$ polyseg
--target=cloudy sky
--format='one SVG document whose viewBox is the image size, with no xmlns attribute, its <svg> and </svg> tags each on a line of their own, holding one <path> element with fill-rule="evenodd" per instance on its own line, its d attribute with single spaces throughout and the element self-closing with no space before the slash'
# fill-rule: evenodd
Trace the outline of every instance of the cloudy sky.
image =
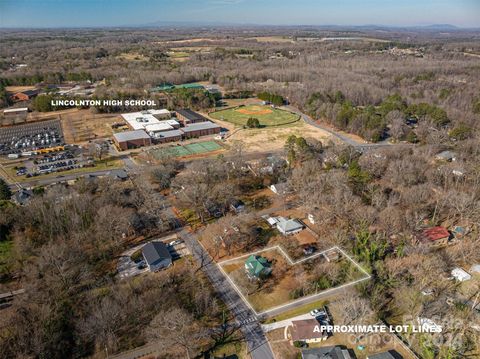
<svg viewBox="0 0 480 359">
<path fill-rule="evenodd" d="M 197 24 L 227 23 L 238 24 L 291 25 L 363 25 L 368 24 L 401 26 L 408 25 L 452 24 L 462 27 L 480 27 L 480 0 L 0 0 L 0 27 L 63 27 L 144 25 L 163 22 L 177 22 Z"/>
</svg>

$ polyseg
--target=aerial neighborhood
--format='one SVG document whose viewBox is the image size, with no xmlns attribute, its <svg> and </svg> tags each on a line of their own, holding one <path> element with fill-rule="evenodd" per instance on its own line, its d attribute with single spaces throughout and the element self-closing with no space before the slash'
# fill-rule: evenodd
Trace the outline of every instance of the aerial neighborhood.
<svg viewBox="0 0 480 359">
<path fill-rule="evenodd" d="M 1 358 L 230 359 L 443 359 L 480 358 L 480 131 L 480 31 L 475 28 L 359 26 L 286 26 L 226 25 L 184 26 L 173 22 L 163 26 L 108 27 L 24 28 L 0 26 L 0 343 Z M 242 8 L 246 1 L 220 1 L 205 5 L 207 9 Z"/>
</svg>

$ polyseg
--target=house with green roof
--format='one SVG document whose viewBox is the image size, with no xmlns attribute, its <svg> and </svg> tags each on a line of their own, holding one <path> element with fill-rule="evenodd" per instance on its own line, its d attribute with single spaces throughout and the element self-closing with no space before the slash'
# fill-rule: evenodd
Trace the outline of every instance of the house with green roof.
<svg viewBox="0 0 480 359">
<path fill-rule="evenodd" d="M 267 277 L 272 271 L 270 262 L 265 258 L 260 256 L 250 255 L 245 263 L 245 270 L 249 278 L 253 279 L 257 279 Z"/>
</svg>

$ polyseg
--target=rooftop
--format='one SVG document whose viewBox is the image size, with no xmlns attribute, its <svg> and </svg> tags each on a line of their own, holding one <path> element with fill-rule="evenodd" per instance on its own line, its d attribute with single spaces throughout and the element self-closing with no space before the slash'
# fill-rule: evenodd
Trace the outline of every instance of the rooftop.
<svg viewBox="0 0 480 359">
<path fill-rule="evenodd" d="M 177 110 L 176 113 L 190 120 L 199 120 L 206 121 L 206 118 L 198 113 L 189 109 L 183 109 L 181 110 Z"/>
<path fill-rule="evenodd" d="M 161 242 L 151 242 L 147 244 L 142 248 L 142 253 L 146 260 L 149 265 L 153 264 L 161 260 L 166 259 L 171 259 L 171 255 L 165 243 Z"/>
<path fill-rule="evenodd" d="M 446 238 L 450 237 L 450 233 L 449 232 L 446 228 L 439 226 L 435 227 L 434 227 L 426 229 L 422 232 L 424 238 L 425 238 L 431 241 L 435 241 Z"/>
<path fill-rule="evenodd" d="M 368 359 L 401 359 L 402 357 L 397 352 L 393 351 L 386 351 L 388 352 L 383 352 L 371 355 L 368 356 Z"/>
<path fill-rule="evenodd" d="M 28 112 L 28 108 L 26 107 L 21 107 L 23 108 L 18 108 L 6 109 L 2 112 L 4 112 L 4 114 L 9 113 L 24 112 Z"/>
<path fill-rule="evenodd" d="M 292 322 L 291 336 L 293 341 L 300 341 L 312 339 L 317 339 L 322 338 L 326 336 L 326 332 L 321 332 L 319 328 L 320 328 L 318 320 L 311 318 L 313 319 L 297 320 Z"/>
<path fill-rule="evenodd" d="M 133 131 L 128 131 L 116 133 L 112 136 L 119 142 L 132 141 L 134 140 L 143 139 L 150 139 L 150 136 L 143 130 L 135 130 Z"/>
<path fill-rule="evenodd" d="M 218 128 L 222 127 L 212 122 L 207 121 L 207 122 L 194 123 L 183 128 L 182 129 L 183 132 L 186 133 L 200 130 L 204 130 L 216 128 Z"/>
<path fill-rule="evenodd" d="M 170 138 L 175 137 L 182 136 L 182 131 L 180 130 L 171 130 L 167 131 L 156 133 L 154 137 L 157 138 Z"/>
<path fill-rule="evenodd" d="M 305 227 L 304 226 L 299 220 L 295 219 L 287 219 L 283 217 L 277 217 L 277 228 L 278 228 L 283 232 L 289 232 L 303 229 Z"/>
<path fill-rule="evenodd" d="M 331 346 L 329 347 L 325 347 L 309 349 L 302 350 L 302 358 L 305 359 L 351 359 L 348 349 L 343 349 L 337 346 Z"/>
<path fill-rule="evenodd" d="M 122 117 L 134 130 L 145 129 L 145 127 L 149 125 L 162 123 L 163 121 L 156 117 L 170 117 L 170 111 L 163 109 L 151 109 L 148 110 L 137 112 L 122 114 Z"/>
</svg>

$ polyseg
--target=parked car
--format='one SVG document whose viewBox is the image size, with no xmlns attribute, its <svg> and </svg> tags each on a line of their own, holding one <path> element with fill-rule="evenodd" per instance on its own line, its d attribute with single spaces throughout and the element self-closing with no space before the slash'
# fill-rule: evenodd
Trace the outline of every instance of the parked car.
<svg viewBox="0 0 480 359">
<path fill-rule="evenodd" d="M 325 316 L 327 316 L 327 313 L 323 310 L 317 309 L 313 309 L 315 310 L 310 311 L 310 315 L 314 317 Z"/>
</svg>

